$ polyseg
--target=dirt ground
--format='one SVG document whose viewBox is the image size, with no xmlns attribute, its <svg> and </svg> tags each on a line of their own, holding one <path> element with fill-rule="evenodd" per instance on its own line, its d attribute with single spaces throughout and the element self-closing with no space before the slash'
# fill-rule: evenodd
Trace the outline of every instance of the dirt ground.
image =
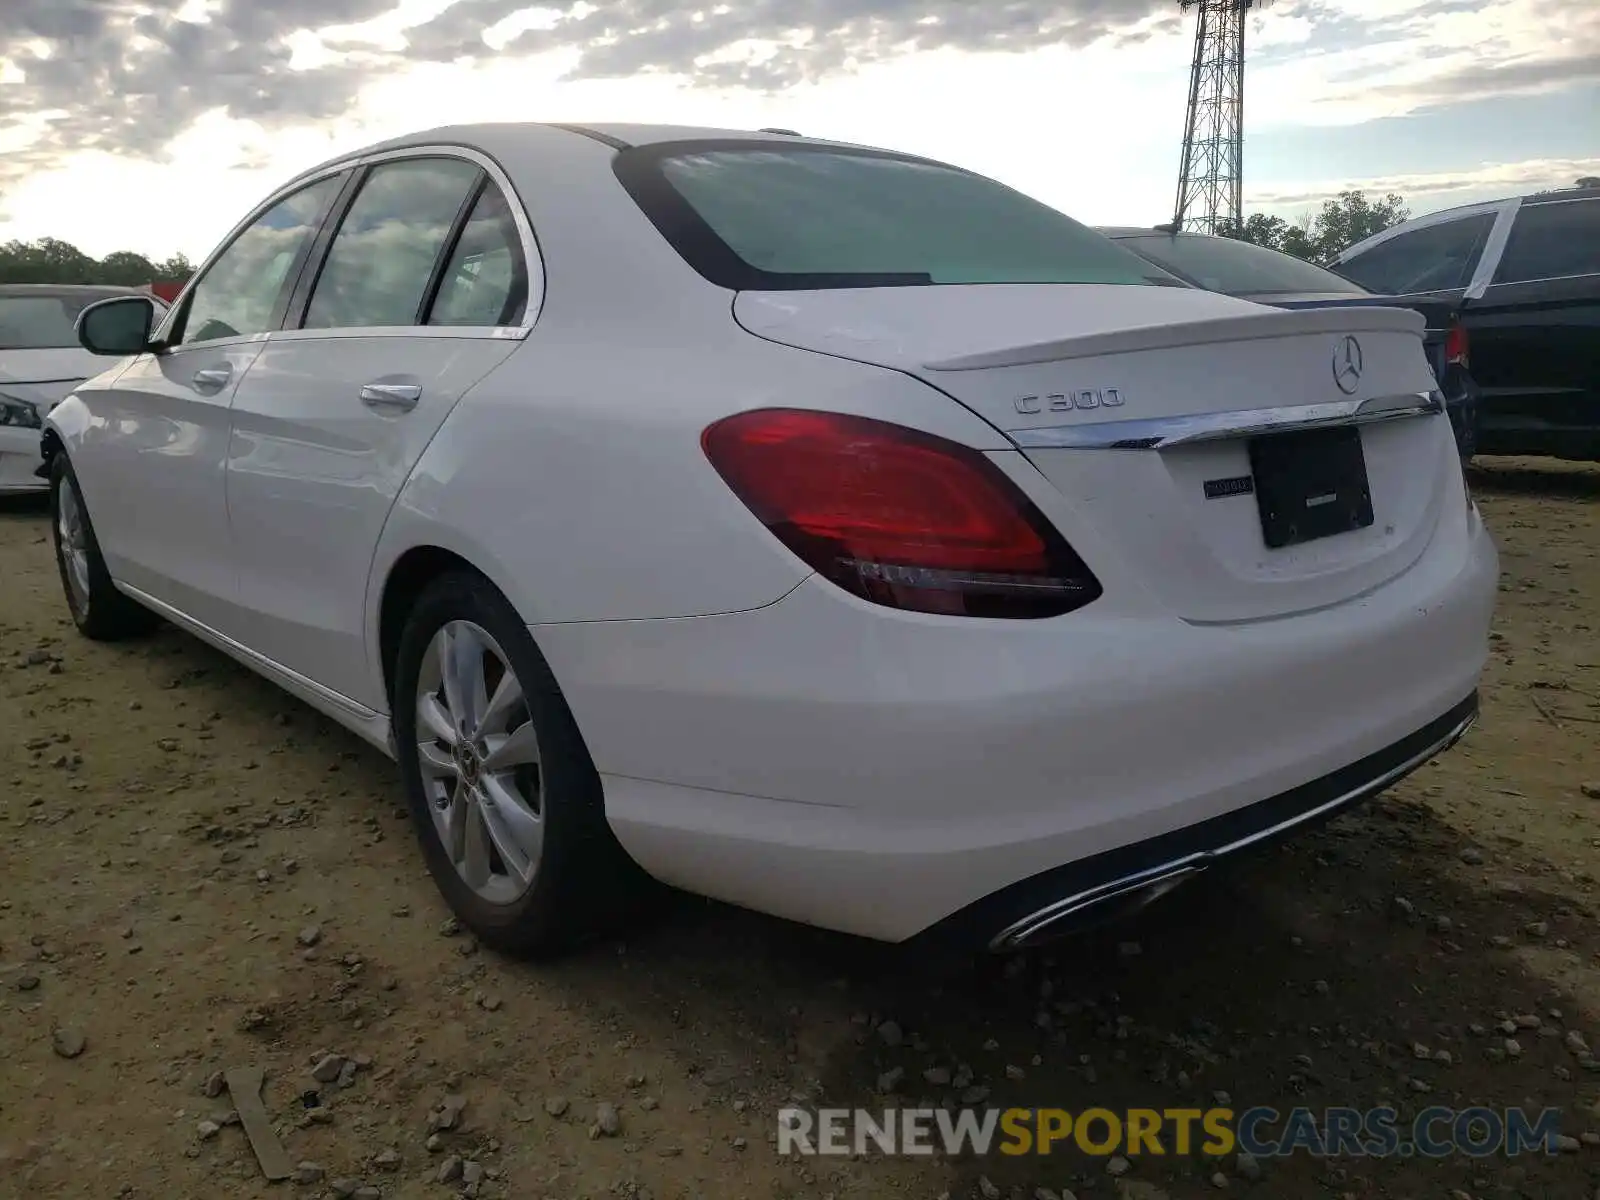
<svg viewBox="0 0 1600 1200">
<path fill-rule="evenodd" d="M 1600 1048 L 1600 631 L 1600 470 L 1504 460 L 1472 476 L 1503 553 L 1502 601 L 1481 723 L 1461 746 L 1364 809 L 1115 930 L 929 988 L 911 984 L 884 950 L 685 897 L 628 940 L 549 967 L 501 961 L 455 931 L 420 862 L 390 765 L 349 736 L 199 643 L 170 629 L 135 645 L 97 646 L 78 638 L 65 617 L 40 504 L 0 504 L 0 996 L 0 1197 L 178 1198 L 280 1196 L 593 1198 L 1102 1197 L 1184 1200 L 1205 1196 L 1594 1200 L 1600 1185 L 1600 1068 L 1570 1034 Z M 1083 1107 L 1250 1105 L 1559 1106 L 1570 1152 L 1509 1158 L 1277 1160 L 1255 1172 L 1233 1159 L 1139 1158 L 1121 1181 L 1090 1157 L 779 1160 L 773 1145 L 775 1109 L 791 1100 L 881 1106 L 899 1068 L 904 1099 L 948 1100 L 952 1071 L 1001 1104 Z M 265 1101 L 292 1159 L 322 1168 L 316 1182 L 267 1185 L 211 1076 L 241 1064 L 266 1070 Z M 313 1064 L 330 1053 L 358 1062 L 346 1087 L 313 1079 Z M 456 1126 L 428 1141 L 430 1114 L 451 1094 L 467 1101 Z M 601 1103 L 618 1113 L 615 1136 L 590 1136 Z M 1521 1016 L 1512 1047 L 1498 1025 Z"/>
</svg>

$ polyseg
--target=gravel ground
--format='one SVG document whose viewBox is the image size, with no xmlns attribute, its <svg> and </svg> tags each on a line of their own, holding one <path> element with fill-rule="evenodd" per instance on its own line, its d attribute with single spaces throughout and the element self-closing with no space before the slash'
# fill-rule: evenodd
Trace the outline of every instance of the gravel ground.
<svg viewBox="0 0 1600 1200">
<path fill-rule="evenodd" d="M 0 1196 L 161 1198 L 282 1196 L 586 1198 L 1107 1197 L 1183 1200 L 1206 1195 L 1592 1200 L 1600 1187 L 1600 1068 L 1581 1046 L 1600 1046 L 1600 936 L 1595 923 L 1600 811 L 1600 470 L 1505 460 L 1472 476 L 1504 555 L 1503 597 L 1481 724 L 1459 748 L 1353 816 L 1188 891 L 1135 923 L 931 986 L 911 984 L 893 952 L 683 897 L 626 942 L 537 969 L 482 953 L 451 923 L 423 870 L 389 765 L 354 739 L 195 641 L 170 629 L 136 645 L 97 646 L 78 639 L 65 618 L 40 504 L 0 503 L 0 780 L 0 1139 Z M 1560 1106 L 1569 1152 L 1521 1159 L 1211 1161 L 1142 1157 L 1118 1180 L 1094 1158 L 779 1160 L 773 1147 L 774 1110 L 791 1099 L 880 1106 L 900 1097 L 1068 1107 L 1255 1105 Z M 265 1102 L 303 1181 L 264 1183 L 216 1073 L 240 1065 L 266 1070 Z"/>
</svg>

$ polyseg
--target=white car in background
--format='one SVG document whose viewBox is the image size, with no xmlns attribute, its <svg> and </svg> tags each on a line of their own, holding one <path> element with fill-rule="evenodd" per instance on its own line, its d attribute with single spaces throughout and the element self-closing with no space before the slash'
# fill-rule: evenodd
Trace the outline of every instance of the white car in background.
<svg viewBox="0 0 1600 1200">
<path fill-rule="evenodd" d="M 708 896 L 880 940 L 1001 949 L 1030 945 L 1118 904 L 1143 903 L 1220 858 L 1368 797 L 1451 744 L 1472 723 L 1498 574 L 1496 550 L 1468 494 L 1414 313 L 1378 307 L 1280 311 L 1182 285 L 1086 227 L 991 180 L 925 159 L 797 137 L 664 127 L 503 124 L 421 132 L 334 160 L 288 183 L 243 220 L 155 330 L 144 300 L 111 300 L 84 314 L 84 344 L 128 362 L 76 391 L 46 421 L 58 559 L 72 618 L 90 638 L 127 636 L 159 614 L 209 641 L 397 757 L 430 869 L 459 916 L 489 943 L 522 953 L 559 949 L 609 921 L 633 870 Z"/>
<path fill-rule="evenodd" d="M 135 289 L 109 286 L 0 284 L 0 495 L 43 491 L 49 484 L 39 476 L 42 419 L 55 404 L 86 379 L 106 369 L 108 361 L 85 350 L 76 338 L 75 325 L 78 315 L 89 304 L 111 297 L 143 295 Z M 165 312 L 165 305 L 153 300 L 157 313 Z"/>
</svg>

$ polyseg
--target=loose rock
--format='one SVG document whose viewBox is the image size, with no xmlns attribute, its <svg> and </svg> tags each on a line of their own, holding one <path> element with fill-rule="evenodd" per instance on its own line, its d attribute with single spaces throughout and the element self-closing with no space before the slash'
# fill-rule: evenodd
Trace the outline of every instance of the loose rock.
<svg viewBox="0 0 1600 1200">
<path fill-rule="evenodd" d="M 329 1054 L 320 1058 L 312 1068 L 311 1075 L 316 1081 L 324 1083 L 331 1083 L 337 1080 L 344 1065 L 344 1060 L 342 1056 L 335 1054 Z"/>
<path fill-rule="evenodd" d="M 302 1161 L 296 1166 L 292 1177 L 295 1183 L 303 1185 L 311 1185 L 321 1182 L 325 1175 L 325 1170 L 321 1165 L 310 1161 Z"/>
<path fill-rule="evenodd" d="M 81 1055 L 86 1047 L 86 1038 L 82 1032 L 72 1027 L 58 1027 L 53 1032 L 52 1039 L 54 1052 L 62 1058 L 73 1059 Z"/>
</svg>

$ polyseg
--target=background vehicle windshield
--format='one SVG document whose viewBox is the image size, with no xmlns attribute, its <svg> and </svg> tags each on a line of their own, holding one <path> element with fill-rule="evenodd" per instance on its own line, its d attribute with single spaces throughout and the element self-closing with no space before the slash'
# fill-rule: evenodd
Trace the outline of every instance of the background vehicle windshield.
<svg viewBox="0 0 1600 1200">
<path fill-rule="evenodd" d="M 999 183 L 952 167 L 894 155 L 823 148 L 722 143 L 714 147 L 657 146 L 623 153 L 617 161 L 617 173 L 641 207 L 690 265 L 713 282 L 734 289 L 790 289 L 958 284 L 1107 284 L 1184 286 L 1172 277 L 1067 216 Z"/>
<path fill-rule="evenodd" d="M 116 292 L 99 293 L 75 291 L 70 293 L 0 294 L 0 351 L 73 348 L 79 347 L 75 324 L 82 309 L 99 300 L 124 293 Z M 158 318 L 165 307 L 157 303 Z"/>
<path fill-rule="evenodd" d="M 1231 295 L 1367 294 L 1363 288 L 1330 271 L 1278 251 L 1227 238 L 1209 236 L 1152 234 L 1123 238 L 1120 243 L 1205 289 Z"/>
</svg>

